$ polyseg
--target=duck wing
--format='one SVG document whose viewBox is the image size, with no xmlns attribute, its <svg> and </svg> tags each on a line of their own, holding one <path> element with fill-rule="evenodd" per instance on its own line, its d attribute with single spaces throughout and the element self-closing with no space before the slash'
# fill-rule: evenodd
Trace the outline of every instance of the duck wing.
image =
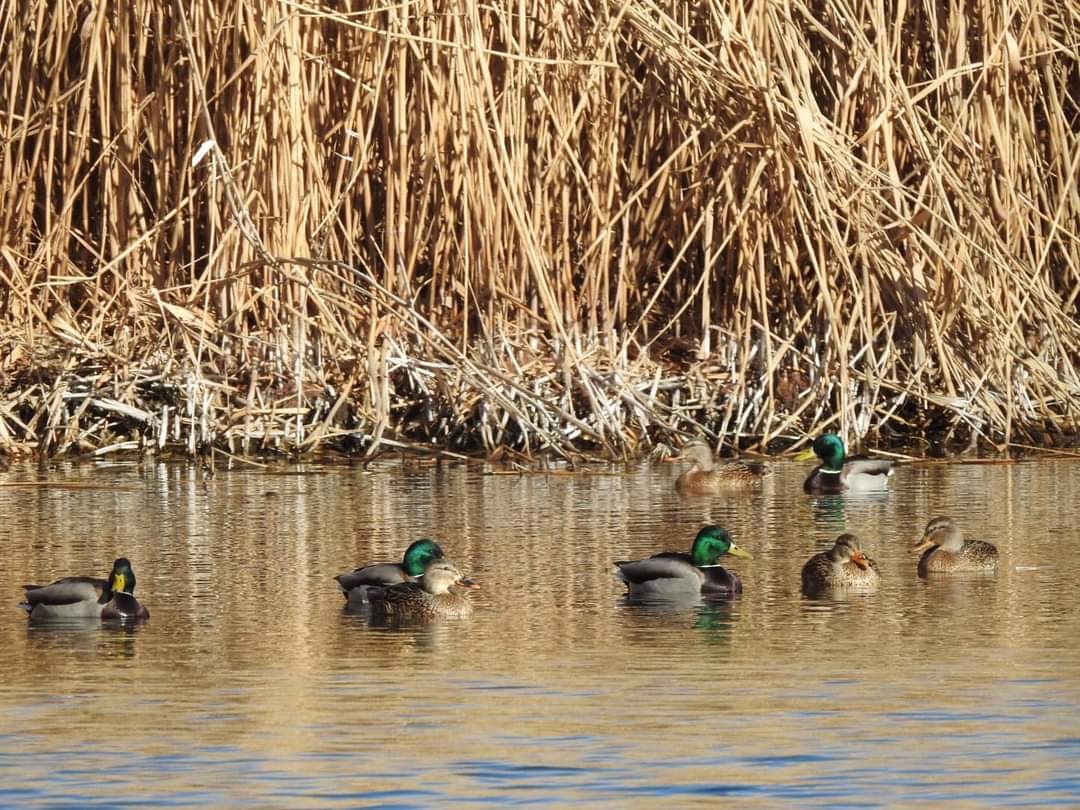
<svg viewBox="0 0 1080 810">
<path fill-rule="evenodd" d="M 871 458 L 862 454 L 847 458 L 844 463 L 844 473 L 848 475 L 853 474 L 880 475 L 890 475 L 895 462 L 890 459 Z"/>
<path fill-rule="evenodd" d="M 408 582 L 412 579 L 398 563 L 379 563 L 358 568 L 351 572 L 338 575 L 335 578 L 344 594 L 348 595 L 349 591 L 358 587 L 378 587 L 389 586 Z"/>
<path fill-rule="evenodd" d="M 392 585 L 379 587 L 370 587 L 367 591 L 367 597 L 372 607 L 377 610 L 393 610 L 395 606 L 406 604 L 419 598 L 422 599 L 425 592 L 420 581 L 411 580 Z"/>
<path fill-rule="evenodd" d="M 91 577 L 65 577 L 45 586 L 31 585 L 24 585 L 26 602 L 21 605 L 27 609 L 31 609 L 37 605 L 59 606 L 99 600 L 108 587 L 107 580 Z"/>
<path fill-rule="evenodd" d="M 633 561 L 619 561 L 615 563 L 620 578 L 628 584 L 642 584 L 653 580 L 683 578 L 690 576 L 701 576 L 702 570 L 693 565 L 690 555 L 671 552 L 664 552 L 643 560 Z"/>
<path fill-rule="evenodd" d="M 963 544 L 961 551 L 961 556 L 972 561 L 992 565 L 996 563 L 999 557 L 999 550 L 992 544 L 984 541 L 971 539 L 966 539 Z"/>
<path fill-rule="evenodd" d="M 772 474 L 772 467 L 768 463 L 759 461 L 753 461 L 742 459 L 737 459 L 725 462 L 719 468 L 722 474 L 733 475 L 740 475 L 750 477 L 764 477 Z"/>
</svg>

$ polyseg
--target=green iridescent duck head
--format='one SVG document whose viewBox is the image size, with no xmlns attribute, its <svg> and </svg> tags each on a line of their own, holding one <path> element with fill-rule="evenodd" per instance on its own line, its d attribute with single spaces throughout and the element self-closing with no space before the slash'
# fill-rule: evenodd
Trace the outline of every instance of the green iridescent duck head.
<svg viewBox="0 0 1080 810">
<path fill-rule="evenodd" d="M 434 541 L 428 538 L 423 538 L 411 543 L 404 553 L 402 563 L 402 567 L 409 576 L 418 577 L 422 575 L 429 564 L 444 557 L 441 547 Z"/>
<path fill-rule="evenodd" d="M 795 456 L 796 460 L 806 460 L 816 455 L 821 461 L 824 469 L 833 472 L 842 471 L 846 455 L 843 442 L 836 433 L 827 433 L 816 437 L 811 447 Z"/>
<path fill-rule="evenodd" d="M 714 525 L 707 525 L 699 531 L 694 541 L 690 552 L 693 564 L 699 568 L 718 565 L 718 559 L 727 554 L 740 558 L 749 559 L 753 558 L 751 553 L 737 546 L 724 529 Z"/>
</svg>

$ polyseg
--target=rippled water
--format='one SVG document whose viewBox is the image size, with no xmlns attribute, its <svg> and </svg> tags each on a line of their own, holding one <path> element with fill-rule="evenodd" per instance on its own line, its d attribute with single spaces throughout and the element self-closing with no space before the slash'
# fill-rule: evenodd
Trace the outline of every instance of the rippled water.
<svg viewBox="0 0 1080 810">
<path fill-rule="evenodd" d="M 889 495 L 809 498 L 800 489 L 809 464 L 781 463 L 758 495 L 684 499 L 674 494 L 672 465 L 597 470 L 594 474 L 486 475 L 474 468 L 405 467 L 237 470 L 204 482 L 187 466 L 94 465 L 14 468 L 0 475 L 8 608 L 0 611 L 4 660 L 0 699 L 0 804 L 331 806 L 532 803 L 654 806 L 663 796 L 684 807 L 732 796 L 744 807 L 913 805 L 1075 805 L 1080 802 L 1080 552 L 1077 462 L 1042 460 L 1004 465 L 911 464 L 898 469 Z M 482 586 L 472 619 L 412 628 L 375 627 L 345 609 L 331 576 L 363 562 L 397 558 L 409 540 L 429 534 Z M 611 562 L 685 547 L 706 521 L 724 525 L 756 558 L 731 562 L 746 584 L 741 599 L 713 604 L 628 605 Z M 29 625 L 18 608 L 22 584 L 83 572 L 102 576 L 121 553 L 131 558 L 152 620 L 139 628 Z M 974 535 L 998 543 L 1003 563 L 995 578 L 921 581 L 910 549 L 929 516 L 952 514 Z M 800 566 L 843 531 L 857 531 L 885 576 L 878 593 L 810 600 L 799 593 Z M 15 482 L 38 480 L 54 486 L 14 489 Z"/>
</svg>

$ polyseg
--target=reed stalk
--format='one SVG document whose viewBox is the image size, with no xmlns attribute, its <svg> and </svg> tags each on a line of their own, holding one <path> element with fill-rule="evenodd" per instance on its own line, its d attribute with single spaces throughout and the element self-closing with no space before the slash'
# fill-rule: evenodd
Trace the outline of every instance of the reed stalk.
<svg viewBox="0 0 1080 810">
<path fill-rule="evenodd" d="M 0 2 L 0 451 L 51 454 L 143 448 L 157 452 L 363 452 L 416 443 L 457 454 L 499 450 L 627 458 L 696 433 L 728 447 L 771 449 L 829 427 L 857 443 L 868 436 L 1024 445 L 1071 444 L 1077 435 L 1080 343 L 1080 7 L 1073 3 L 740 3 L 632 2 L 336 4 L 289 0 L 223 7 L 144 0 L 109 7 Z"/>
</svg>

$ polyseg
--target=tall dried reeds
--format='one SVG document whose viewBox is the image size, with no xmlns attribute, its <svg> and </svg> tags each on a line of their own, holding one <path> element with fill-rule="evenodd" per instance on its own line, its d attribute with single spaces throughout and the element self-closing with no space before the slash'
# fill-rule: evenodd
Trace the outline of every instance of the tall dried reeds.
<svg viewBox="0 0 1080 810">
<path fill-rule="evenodd" d="M 459 450 L 499 447 L 624 455 L 692 431 L 746 444 L 833 426 L 855 437 L 884 428 L 912 434 L 956 428 L 1003 443 L 1071 437 L 1080 403 L 1078 299 L 1080 292 L 1080 7 L 1074 3 L 648 2 L 318 4 L 291 0 L 223 6 L 146 0 L 99 5 L 0 2 L 0 348 L 0 445 L 54 452 L 155 442 L 162 447 L 305 450 L 333 445 L 370 450 L 390 441 L 420 440 Z"/>
</svg>

